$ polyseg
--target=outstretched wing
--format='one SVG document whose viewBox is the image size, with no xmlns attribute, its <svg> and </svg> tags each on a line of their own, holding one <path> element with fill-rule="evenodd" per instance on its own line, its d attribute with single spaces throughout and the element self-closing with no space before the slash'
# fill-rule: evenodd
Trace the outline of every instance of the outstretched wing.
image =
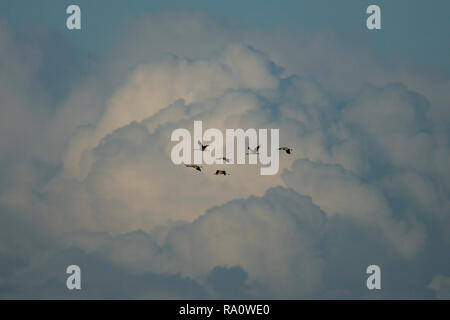
<svg viewBox="0 0 450 320">
<path fill-rule="evenodd" d="M 199 146 L 203 147 L 202 143 L 201 143 L 199 139 L 198 142 Z"/>
</svg>

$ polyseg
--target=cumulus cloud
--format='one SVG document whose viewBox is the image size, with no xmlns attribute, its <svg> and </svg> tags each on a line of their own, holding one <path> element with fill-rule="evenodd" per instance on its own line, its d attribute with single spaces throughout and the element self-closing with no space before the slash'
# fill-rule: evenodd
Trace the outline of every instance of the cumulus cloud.
<svg viewBox="0 0 450 320">
<path fill-rule="evenodd" d="M 330 216 L 337 214 L 348 215 L 354 218 L 376 225 L 384 235 L 401 254 L 408 257 L 414 256 L 423 247 L 425 239 L 425 232 L 423 226 L 413 222 L 405 221 L 398 222 L 394 218 L 387 202 L 375 186 L 364 183 L 355 175 L 335 165 L 326 165 L 299 159 L 292 165 L 292 171 L 284 171 L 283 176 L 288 186 L 295 189 L 298 193 L 308 195 Z"/>
<path fill-rule="evenodd" d="M 443 107 L 449 100 L 447 80 L 398 69 L 396 73 L 365 52 L 325 35 L 291 37 L 287 32 L 277 36 L 255 32 L 237 32 L 205 16 L 186 13 L 169 13 L 139 20 L 118 37 L 117 47 L 102 61 L 93 61 L 94 71 L 68 82 L 67 87 L 55 89 L 54 81 L 38 81 L 49 55 L 37 47 L 44 60 L 15 58 L 22 45 L 5 24 L 0 24 L 0 55 L 15 76 L 12 80 L 0 73 L 1 113 L 0 159 L 3 181 L 0 185 L 1 248 L 0 294 L 4 297 L 35 297 L 38 291 L 45 297 L 72 297 L 64 289 L 65 265 L 77 261 L 91 272 L 86 281 L 91 287 L 82 298 L 230 297 L 297 298 L 324 297 L 373 297 L 364 290 L 366 265 L 379 263 L 388 273 L 384 297 L 408 297 L 413 286 L 415 298 L 428 295 L 431 288 L 439 298 L 443 281 L 431 278 L 438 273 L 444 275 L 450 241 L 449 198 L 450 183 L 448 125 L 442 120 L 448 117 Z M 260 176 L 258 166 L 229 165 L 230 177 L 213 177 L 214 167 L 207 167 L 202 174 L 170 162 L 171 132 L 178 127 L 192 130 L 193 120 L 203 120 L 203 128 L 280 128 L 280 144 L 294 147 L 293 155 L 280 154 L 280 175 Z M 395 265 L 410 269 L 410 279 L 401 278 Z M 26 231 L 20 238 L 10 232 L 11 225 Z M 154 26 L 165 26 L 164 37 Z M 139 27 L 139 37 L 129 37 Z M 57 92 L 48 98 L 42 92 Z M 120 279 L 114 285 L 108 278 Z"/>
<path fill-rule="evenodd" d="M 231 268 L 239 265 L 248 275 L 249 285 L 262 287 L 266 294 L 282 297 L 306 297 L 314 292 L 321 278 L 322 258 L 316 255 L 315 250 L 325 224 L 325 214 L 312 203 L 310 198 L 300 196 L 292 190 L 281 188 L 270 189 L 262 198 L 252 197 L 248 199 L 234 200 L 222 206 L 212 208 L 193 222 L 172 226 L 158 241 L 158 237 L 141 231 L 118 236 L 98 248 L 96 252 L 117 264 L 128 268 L 138 274 L 148 271 L 165 274 L 180 274 L 190 277 L 201 278 L 217 266 Z"/>
</svg>

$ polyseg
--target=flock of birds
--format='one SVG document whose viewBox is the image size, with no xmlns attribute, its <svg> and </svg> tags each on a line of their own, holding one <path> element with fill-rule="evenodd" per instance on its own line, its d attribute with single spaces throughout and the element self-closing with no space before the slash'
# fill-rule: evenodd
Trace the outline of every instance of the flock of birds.
<svg viewBox="0 0 450 320">
<path fill-rule="evenodd" d="M 257 147 L 253 149 L 249 147 L 247 147 L 248 151 L 245 155 L 255 154 L 259 154 L 258 150 L 259 152 L 260 145 L 257 146 Z M 200 172 L 202 171 L 203 166 L 194 164 L 185 164 L 186 167 L 192 168 Z M 284 151 L 290 155 L 293 150 L 293 148 L 287 147 L 281 147 L 277 150 Z M 229 173 L 224 170 L 215 170 L 217 171 L 213 174 L 216 175 L 221 175 L 225 176 L 230 175 Z M 198 143 L 200 147 L 202 152 L 206 151 L 206 150 L 209 145 L 203 145 L 199 140 Z M 222 160 L 229 164 L 230 161 L 231 160 L 225 157 L 221 157 L 223 158 L 218 158 L 218 160 Z"/>
</svg>

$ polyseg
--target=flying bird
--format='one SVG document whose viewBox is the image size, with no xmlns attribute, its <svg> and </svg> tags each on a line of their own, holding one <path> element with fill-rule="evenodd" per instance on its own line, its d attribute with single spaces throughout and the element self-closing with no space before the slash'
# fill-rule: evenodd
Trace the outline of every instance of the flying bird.
<svg viewBox="0 0 450 320">
<path fill-rule="evenodd" d="M 199 139 L 198 143 L 201 148 L 201 151 L 205 151 L 206 149 L 209 145 L 203 145 L 200 141 Z"/>
<path fill-rule="evenodd" d="M 291 154 L 291 152 L 293 149 L 294 148 L 285 147 L 281 147 L 277 150 L 281 150 L 284 151 L 288 154 Z"/>
<path fill-rule="evenodd" d="M 259 144 L 257 147 L 253 149 L 249 147 L 248 146 L 248 150 L 251 152 L 247 152 L 246 155 L 253 154 L 260 154 L 258 153 L 260 146 Z"/>
<path fill-rule="evenodd" d="M 186 167 L 194 168 L 196 170 L 201 172 L 202 167 L 198 165 L 192 164 L 185 164 Z"/>
<path fill-rule="evenodd" d="M 226 176 L 227 175 L 231 175 L 224 170 L 215 170 L 217 171 L 213 174 L 216 175 L 222 175 Z"/>
<path fill-rule="evenodd" d="M 223 158 L 217 158 L 217 160 L 222 160 L 226 162 L 227 163 L 231 162 L 229 161 L 231 160 L 225 157 L 221 157 Z"/>
</svg>

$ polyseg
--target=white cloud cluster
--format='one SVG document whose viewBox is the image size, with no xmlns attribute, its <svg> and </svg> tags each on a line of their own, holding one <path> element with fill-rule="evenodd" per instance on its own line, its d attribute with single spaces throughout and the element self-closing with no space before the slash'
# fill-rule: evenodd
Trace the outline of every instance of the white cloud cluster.
<svg viewBox="0 0 450 320">
<path fill-rule="evenodd" d="M 356 175 L 337 166 L 314 163 L 307 160 L 297 160 L 292 167 L 292 171 L 286 170 L 283 175 L 288 186 L 294 189 L 300 194 L 306 194 L 311 196 L 316 204 L 320 206 L 329 215 L 338 214 L 347 215 L 378 227 L 386 239 L 403 255 L 407 257 L 413 257 L 418 251 L 422 249 L 425 241 L 425 231 L 423 226 L 414 221 L 409 223 L 408 216 L 403 217 L 400 221 L 396 221 L 386 200 L 376 186 L 362 182 Z"/>
<path fill-rule="evenodd" d="M 119 236 L 97 251 L 119 265 L 131 267 L 137 273 L 148 271 L 159 273 L 180 274 L 185 276 L 196 277 L 206 274 L 216 266 L 232 267 L 238 265 L 249 271 L 249 282 L 261 286 L 273 296 L 284 297 L 308 297 L 315 293 L 320 282 L 324 263 L 323 258 L 316 254 L 317 245 L 325 226 L 325 215 L 309 198 L 298 195 L 294 191 L 279 187 L 270 190 L 261 198 L 252 197 L 245 200 L 234 200 L 222 206 L 212 208 L 193 222 L 172 227 L 160 240 L 161 244 L 150 235 L 142 232 Z"/>
<path fill-rule="evenodd" d="M 442 80 L 433 91 L 428 78 L 402 73 L 397 77 L 365 53 L 358 52 L 338 66 L 328 63 L 321 34 L 314 41 L 303 39 L 287 43 L 260 34 L 248 33 L 238 36 L 205 17 L 186 14 L 171 14 L 136 22 L 144 30 L 137 39 L 126 36 L 119 41 L 119 47 L 96 71 L 74 82 L 66 99 L 59 102 L 56 114 L 52 114 L 38 102 L 26 99 L 27 81 L 36 80 L 35 67 L 14 62 L 7 26 L 1 25 L 0 51 L 23 76 L 12 84 L 0 78 L 0 92 L 5 93 L 0 112 L 8 125 L 1 128 L 2 173 L 11 183 L 0 185 L 0 206 L 6 222 L 12 217 L 33 226 L 34 231 L 59 242 L 48 248 L 46 257 L 35 260 L 32 254 L 20 256 L 31 265 L 17 274 L 42 273 L 55 257 L 62 261 L 67 252 L 58 253 L 61 248 L 75 246 L 87 251 L 74 255 L 124 275 L 130 274 L 131 280 L 168 274 L 182 276 L 163 280 L 174 282 L 172 294 L 188 286 L 201 295 L 221 296 L 210 280 L 220 272 L 245 279 L 237 282 L 250 296 L 291 298 L 325 296 L 332 291 L 356 295 L 342 283 L 331 288 L 326 285 L 337 256 L 359 254 L 361 249 L 350 246 L 355 241 L 366 247 L 365 253 L 348 268 L 356 274 L 365 268 L 371 252 L 388 265 L 393 262 L 417 264 L 430 255 L 445 262 L 447 255 L 432 251 L 435 242 L 446 248 L 450 245 L 449 197 L 450 183 L 448 131 L 439 119 L 441 107 L 450 97 L 442 92 L 448 83 Z M 295 148 L 292 156 L 281 154 L 281 175 L 260 177 L 257 167 L 230 165 L 231 177 L 218 177 L 211 175 L 215 168 L 206 168 L 202 173 L 172 164 L 170 134 L 176 128 L 192 128 L 193 120 L 202 120 L 205 128 L 280 128 L 280 144 Z M 426 267 L 414 284 L 424 290 L 432 275 L 443 273 L 440 262 L 434 269 Z M 13 244 L 2 238 L 0 254 L 15 261 Z M 347 71 L 362 57 L 368 59 L 367 73 Z M 159 22 L 167 26 L 164 38 L 151 26 Z M 358 239 L 345 238 L 359 229 L 370 230 Z M 15 144 L 28 151 L 13 158 L 11 151 Z M 343 240 L 331 250 L 330 239 L 338 233 Z M 174 33 L 183 33 L 183 42 L 177 43 L 168 37 Z M 17 127 L 34 132 L 16 139 Z M 9 278 L 9 272 L 1 281 L 13 285 L 20 276 Z M 136 285 L 139 297 L 155 297 L 155 293 L 144 292 Z M 323 69 L 328 66 L 332 76 L 325 80 Z M 375 77 L 371 71 L 376 67 L 381 70 Z M 179 21 L 167 25 L 168 17 Z M 2 161 L 7 155 L 15 161 Z M 278 38 L 291 39 L 287 33 Z"/>
</svg>

